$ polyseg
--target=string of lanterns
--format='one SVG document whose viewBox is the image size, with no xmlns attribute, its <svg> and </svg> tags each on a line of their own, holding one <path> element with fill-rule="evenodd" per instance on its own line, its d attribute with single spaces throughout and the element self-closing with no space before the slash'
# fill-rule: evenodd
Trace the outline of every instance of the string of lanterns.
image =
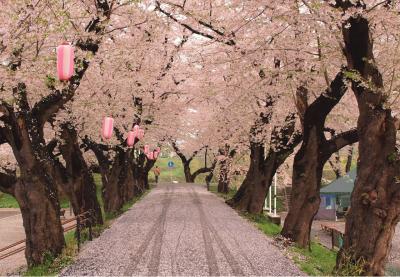
<svg viewBox="0 0 400 277">
<path fill-rule="evenodd" d="M 157 147 L 151 151 L 149 149 L 151 148 L 147 145 L 145 145 L 144 148 L 144 152 L 148 159 L 151 160 L 155 160 L 157 159 L 159 155 L 161 150 L 160 147 Z"/>
<path fill-rule="evenodd" d="M 64 42 L 56 48 L 57 57 L 57 76 L 60 81 L 69 81 L 74 73 L 74 48 L 70 43 Z M 132 148 L 137 140 L 143 140 L 145 131 L 139 125 L 135 125 L 128 133 L 126 141 L 128 147 Z M 114 119 L 108 116 L 103 119 L 102 124 L 101 137 L 105 140 L 110 140 L 113 134 L 114 123 Z M 149 151 L 149 146 L 145 144 L 144 148 L 144 152 L 146 156 L 149 160 L 153 160 L 157 159 L 160 153 L 160 147 L 156 147 L 153 151 Z"/>
</svg>

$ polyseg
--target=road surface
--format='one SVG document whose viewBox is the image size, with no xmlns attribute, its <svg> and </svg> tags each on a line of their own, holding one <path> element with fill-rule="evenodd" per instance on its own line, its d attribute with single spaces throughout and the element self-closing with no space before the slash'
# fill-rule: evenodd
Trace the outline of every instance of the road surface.
<svg viewBox="0 0 400 277">
<path fill-rule="evenodd" d="M 74 264 L 63 271 L 61 275 L 147 275 L 151 276 L 162 275 L 199 275 L 203 276 L 212 275 L 304 275 L 301 271 L 272 244 L 272 240 L 264 235 L 249 222 L 241 217 L 218 197 L 206 191 L 204 187 L 199 185 L 179 184 L 161 184 L 123 215 L 107 230 L 98 238 L 91 242 L 87 243 Z"/>
</svg>

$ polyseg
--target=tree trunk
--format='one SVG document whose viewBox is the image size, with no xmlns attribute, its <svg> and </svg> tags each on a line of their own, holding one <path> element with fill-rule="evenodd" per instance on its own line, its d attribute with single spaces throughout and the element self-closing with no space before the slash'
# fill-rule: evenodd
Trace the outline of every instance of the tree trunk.
<svg viewBox="0 0 400 277">
<path fill-rule="evenodd" d="M 23 219 L 23 223 L 27 241 L 25 254 L 29 266 L 37 265 L 43 262 L 46 253 L 56 256 L 60 254 L 65 244 L 63 232 L 60 219 L 60 207 L 58 199 L 58 192 L 52 174 L 54 167 L 52 160 L 48 153 L 45 142 L 39 131 L 36 120 L 31 117 L 27 100 L 26 88 L 25 84 L 21 83 L 13 90 L 15 100 L 15 104 L 19 109 L 19 113 L 14 113 L 13 107 L 5 105 L 7 117 L 5 119 L 6 127 L 0 130 L 2 135 L 11 147 L 20 169 L 20 176 L 18 181 L 11 190 L 13 193 L 20 207 Z"/>
<path fill-rule="evenodd" d="M 351 79 L 352 87 L 356 97 L 360 114 L 357 127 L 359 132 L 359 157 L 357 165 L 357 176 L 351 198 L 351 208 L 346 218 L 344 246 L 339 253 L 337 261 L 338 272 L 349 267 L 348 263 L 362 269 L 361 275 L 384 275 L 384 269 L 390 249 L 395 228 L 400 218 L 400 207 L 399 164 L 400 156 L 396 144 L 396 131 L 398 122 L 394 118 L 390 109 L 386 107 L 387 96 L 383 84 L 383 78 L 377 67 L 374 57 L 372 36 L 370 32 L 370 21 L 360 12 L 347 19 L 342 26 L 342 31 L 345 44 L 345 51 L 349 69 L 356 78 Z M 360 7 L 366 9 L 364 5 Z"/>
<path fill-rule="evenodd" d="M 146 189 L 146 182 L 143 175 L 143 164 L 145 159 L 143 156 L 142 159 L 144 161 L 141 161 L 141 158 L 138 158 L 136 162 L 136 163 L 133 164 L 133 171 L 134 181 L 135 195 L 139 195 L 143 193 Z"/>
<path fill-rule="evenodd" d="M 108 175 L 103 178 L 107 180 L 103 185 L 103 192 L 102 190 L 103 195 L 104 207 L 105 212 L 110 213 L 115 213 L 121 210 L 124 203 L 122 194 L 121 189 L 121 172 L 127 168 L 124 168 L 125 162 L 125 157 L 126 153 L 120 148 L 117 152 Z"/>
<path fill-rule="evenodd" d="M 37 174 L 37 170 L 41 173 L 42 171 L 39 166 L 39 169 L 31 170 L 28 176 L 25 170 L 21 170 L 21 175 L 19 180 L 13 171 L 11 174 L 0 173 L 0 191 L 11 195 L 15 197 L 20 207 L 23 220 L 23 224 L 27 240 L 25 253 L 29 267 L 40 264 L 44 261 L 45 252 L 55 256 L 61 253 L 62 249 L 65 246 L 63 233 L 60 220 L 60 211 L 58 201 L 53 191 L 44 187 L 43 184 L 48 183 L 50 180 L 41 174 Z M 53 186 L 49 185 L 50 189 Z"/>
<path fill-rule="evenodd" d="M 285 220 L 282 235 L 296 242 L 299 246 L 304 247 L 308 246 L 310 241 L 310 234 L 312 221 L 319 208 L 320 202 L 319 192 L 324 162 L 320 157 L 319 152 L 322 138 L 318 135 L 315 127 L 309 131 L 309 136 L 305 138 L 301 149 L 296 153 L 293 165 L 292 187 L 291 202 L 289 212 Z"/>
<path fill-rule="evenodd" d="M 126 164 L 126 170 L 123 171 L 124 176 L 121 178 L 124 180 L 123 185 L 123 192 L 123 194 L 122 192 L 124 204 L 125 203 L 132 200 L 136 195 L 135 181 L 134 176 L 134 167 L 132 153 L 128 153 L 129 158 L 127 159 Z"/>
<path fill-rule="evenodd" d="M 26 236 L 26 248 L 25 252 L 27 261 L 29 267 L 43 263 L 46 252 L 54 257 L 60 254 L 65 244 L 64 239 L 63 231 L 60 219 L 60 208 L 56 191 L 51 183 L 52 181 L 43 174 L 43 168 L 39 166 L 28 170 L 21 168 L 21 175 L 15 189 L 15 197 L 20 207 Z"/>
<path fill-rule="evenodd" d="M 229 167 L 229 162 L 227 159 L 227 158 L 221 161 L 220 162 L 220 169 L 218 181 L 218 186 L 217 188 L 219 193 L 223 193 L 227 194 L 229 191 Z"/>
<path fill-rule="evenodd" d="M 267 195 L 270 184 L 271 185 L 273 176 L 276 170 L 275 165 L 276 159 L 271 157 L 268 161 L 264 163 L 264 146 L 259 144 L 252 144 L 251 147 L 250 162 L 250 166 L 244 181 L 243 182 L 238 191 L 233 198 L 227 201 L 228 204 L 236 209 L 254 214 L 262 213 L 265 199 Z"/>
<path fill-rule="evenodd" d="M 293 152 L 295 147 L 301 142 L 301 134 L 295 130 L 295 114 L 291 113 L 285 119 L 285 123 L 283 127 L 275 127 L 271 135 L 271 141 L 275 141 L 275 145 L 271 146 L 265 158 L 265 148 L 263 143 L 250 141 L 250 166 L 245 179 L 238 191 L 233 198 L 227 201 L 229 205 L 239 210 L 255 214 L 262 213 L 265 199 L 272 182 L 273 177 L 276 171 Z M 256 128 L 262 128 L 264 124 L 268 123 L 268 120 L 264 120 L 262 124 L 256 122 L 255 126 L 252 128 L 254 133 Z"/>
<path fill-rule="evenodd" d="M 64 159 L 66 162 L 66 171 L 68 175 L 67 187 L 66 190 L 70 199 L 75 215 L 90 211 L 94 224 L 103 224 L 103 219 L 100 205 L 97 198 L 96 187 L 93 177 L 84 159 L 79 146 L 77 134 L 72 125 L 68 124 L 63 124 L 62 129 L 62 136 L 65 142 L 65 143 L 60 146 L 60 150 Z"/>
<path fill-rule="evenodd" d="M 194 179 L 192 173 L 191 175 L 190 162 L 181 162 L 183 163 L 185 179 L 186 183 L 194 183 L 195 180 Z"/>
<path fill-rule="evenodd" d="M 329 88 L 314 101 L 310 106 L 306 108 L 303 124 L 303 142 L 300 150 L 296 153 L 293 166 L 292 183 L 292 190 L 290 208 L 281 233 L 284 237 L 288 238 L 296 242 L 299 247 L 307 247 L 310 242 L 310 232 L 313 219 L 319 208 L 320 200 L 319 192 L 322 178 L 323 166 L 333 153 L 338 151 L 343 147 L 354 142 L 358 139 L 356 130 L 352 130 L 345 132 L 326 140 L 324 133 L 324 128 L 326 117 L 341 99 L 347 89 L 344 79 L 343 73 L 339 72 L 331 83 Z"/>
</svg>

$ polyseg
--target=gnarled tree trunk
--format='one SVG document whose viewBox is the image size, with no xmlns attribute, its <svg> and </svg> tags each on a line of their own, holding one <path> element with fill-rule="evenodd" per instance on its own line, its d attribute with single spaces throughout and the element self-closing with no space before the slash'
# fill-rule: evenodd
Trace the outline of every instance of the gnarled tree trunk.
<svg viewBox="0 0 400 277">
<path fill-rule="evenodd" d="M 126 152 L 122 149 L 117 149 L 116 155 L 112 164 L 109 173 L 104 178 L 108 180 L 103 184 L 103 189 L 102 191 L 104 204 L 104 208 L 105 212 L 110 213 L 114 213 L 120 211 L 124 203 L 124 201 L 121 189 L 121 183 L 125 180 L 121 179 L 121 174 L 128 169 L 123 167 L 125 166 Z"/>
<path fill-rule="evenodd" d="M 195 180 L 192 174 L 191 175 L 191 171 L 190 164 L 191 160 L 187 161 L 183 161 L 182 159 L 182 164 L 183 166 L 185 179 L 186 183 L 194 183 Z"/>
<path fill-rule="evenodd" d="M 21 171 L 21 175 L 18 179 L 14 172 L 0 173 L 0 191 L 11 195 L 15 197 L 20 207 L 27 241 L 25 250 L 27 259 L 28 267 L 42 263 L 46 252 L 55 255 L 60 254 L 64 245 L 64 239 L 60 219 L 59 206 L 57 198 L 53 195 L 49 195 L 53 192 L 42 185 L 49 182 L 49 179 L 42 180 L 43 176 L 35 171 L 42 172 L 42 168 L 35 168 L 27 174 L 25 170 Z M 52 184 L 48 186 L 52 189 Z"/>
<path fill-rule="evenodd" d="M 295 131 L 295 114 L 290 114 L 286 117 L 284 126 L 281 128 L 275 127 L 271 135 L 271 141 L 275 141 L 276 145 L 270 147 L 266 156 L 265 153 L 265 145 L 261 142 L 250 141 L 250 166 L 244 181 L 238 191 L 233 198 L 227 201 L 229 205 L 239 210 L 255 214 L 262 213 L 265 199 L 268 193 L 269 188 L 276 171 L 292 153 L 297 144 L 301 142 L 301 137 L 300 133 Z M 257 133 L 256 129 L 263 128 L 265 124 L 269 124 L 269 119 L 264 118 L 256 123 L 252 130 L 254 137 Z M 270 117 L 272 115 L 266 115 Z"/>
<path fill-rule="evenodd" d="M 96 187 L 93 177 L 81 152 L 76 131 L 71 124 L 66 123 L 62 125 L 62 136 L 65 142 L 59 147 L 66 164 L 66 173 L 68 174 L 68 178 L 65 191 L 66 190 L 71 202 L 75 215 L 90 211 L 94 224 L 103 224 L 103 219 L 101 209 L 97 198 Z"/>
<path fill-rule="evenodd" d="M 203 146 L 198 150 L 194 151 L 189 158 L 186 158 L 186 157 L 183 153 L 178 147 L 175 141 L 171 141 L 171 144 L 174 150 L 178 156 L 181 160 L 183 167 L 184 171 L 185 181 L 188 183 L 194 183 L 197 176 L 203 173 L 207 173 L 215 169 L 212 166 L 208 168 L 206 164 L 201 168 L 192 173 L 191 171 L 190 164 L 194 158 L 202 149 L 207 147 L 208 146 Z"/>
<path fill-rule="evenodd" d="M 56 191 L 52 184 L 52 180 L 42 174 L 43 168 L 39 166 L 31 169 L 27 171 L 21 168 L 21 175 L 16 185 L 14 195 L 20 207 L 26 236 L 26 250 L 25 250 L 28 266 L 33 266 L 43 263 L 46 253 L 55 256 L 59 255 L 65 245 L 63 231 L 60 219 L 60 208 Z"/>
<path fill-rule="evenodd" d="M 400 191 L 399 176 L 400 156 L 396 144 L 396 133 L 399 123 L 393 116 L 391 110 L 385 106 L 387 99 L 384 88 L 382 76 L 375 62 L 373 50 L 373 40 L 370 31 L 370 23 L 362 11 L 345 20 L 342 26 L 346 57 L 349 69 L 355 77 L 351 79 L 352 87 L 356 97 L 360 114 L 357 127 L 359 134 L 359 157 L 357 165 L 357 176 L 351 198 L 351 207 L 346 219 L 344 246 L 339 253 L 337 261 L 337 267 L 339 271 L 347 267 L 349 262 L 362 269 L 362 275 L 384 275 L 384 270 L 396 225 L 400 219 Z M 350 4 L 366 12 L 366 6 L 359 1 Z"/>
<path fill-rule="evenodd" d="M 339 72 L 331 83 L 329 88 L 314 101 L 310 106 L 306 108 L 302 124 L 303 130 L 303 141 L 300 150 L 296 153 L 293 166 L 291 203 L 289 211 L 284 223 L 282 235 L 294 241 L 301 247 L 305 247 L 309 245 L 310 241 L 310 232 L 313 219 L 318 210 L 320 202 L 320 197 L 319 193 L 320 189 L 323 167 L 332 154 L 348 144 L 354 143 L 357 139 L 357 130 L 352 130 L 342 133 L 327 140 L 324 134 L 324 125 L 327 116 L 343 96 L 347 89 L 344 80 L 344 76 L 343 72 Z"/>
<path fill-rule="evenodd" d="M 51 174 L 54 166 L 51 159 L 48 154 L 46 146 L 43 138 L 38 131 L 37 121 L 30 115 L 26 94 L 26 88 L 24 84 L 20 83 L 14 90 L 14 96 L 16 100 L 16 105 L 21 109 L 19 113 L 14 113 L 13 107 L 3 103 L 4 122 L 6 126 L 0 129 L 1 136 L 11 147 L 20 169 L 20 175 L 18 181 L 14 183 L 8 182 L 7 188 L 1 183 L 2 191 L 7 193 L 12 192 L 18 203 L 21 210 L 27 243 L 25 252 L 27 261 L 29 266 L 37 265 L 43 262 L 45 252 L 56 256 L 60 254 L 65 244 L 60 218 L 60 207 L 57 195 L 58 195 L 57 188 Z"/>
</svg>

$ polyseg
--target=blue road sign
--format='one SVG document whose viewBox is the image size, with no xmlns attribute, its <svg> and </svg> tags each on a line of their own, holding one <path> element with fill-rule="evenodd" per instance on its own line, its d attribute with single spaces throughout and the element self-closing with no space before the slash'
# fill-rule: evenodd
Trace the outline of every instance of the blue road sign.
<svg viewBox="0 0 400 277">
<path fill-rule="evenodd" d="M 171 168 L 173 168 L 174 167 L 174 163 L 171 161 L 168 162 L 168 167 Z"/>
</svg>

